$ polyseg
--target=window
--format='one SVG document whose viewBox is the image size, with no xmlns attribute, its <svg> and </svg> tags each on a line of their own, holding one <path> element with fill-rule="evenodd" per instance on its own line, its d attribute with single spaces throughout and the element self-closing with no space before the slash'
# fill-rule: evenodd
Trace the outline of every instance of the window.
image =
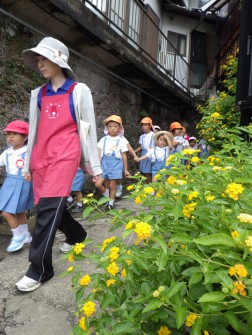
<svg viewBox="0 0 252 335">
<path fill-rule="evenodd" d="M 168 43 L 167 50 L 168 53 L 173 53 L 173 55 L 176 51 L 177 50 L 182 56 L 186 56 L 186 47 L 187 37 L 188 36 L 177 33 L 169 31 L 168 32 L 168 41 L 171 43 Z"/>
</svg>

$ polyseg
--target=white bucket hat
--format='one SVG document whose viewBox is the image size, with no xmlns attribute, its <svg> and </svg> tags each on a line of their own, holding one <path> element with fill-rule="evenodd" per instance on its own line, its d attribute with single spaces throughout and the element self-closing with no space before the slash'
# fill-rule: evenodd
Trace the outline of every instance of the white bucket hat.
<svg viewBox="0 0 252 335">
<path fill-rule="evenodd" d="M 35 48 L 27 49 L 22 52 L 23 60 L 25 64 L 36 72 L 40 73 L 38 68 L 36 56 L 41 55 L 48 59 L 62 68 L 66 71 L 67 76 L 73 79 L 74 75 L 73 71 L 67 63 L 69 58 L 69 53 L 68 49 L 65 44 L 54 38 L 50 37 L 44 37 Z"/>
</svg>

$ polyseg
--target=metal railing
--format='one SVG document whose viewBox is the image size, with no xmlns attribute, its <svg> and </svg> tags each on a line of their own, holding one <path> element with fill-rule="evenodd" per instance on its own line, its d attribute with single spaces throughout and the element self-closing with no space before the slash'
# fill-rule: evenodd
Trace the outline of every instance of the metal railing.
<svg viewBox="0 0 252 335">
<path fill-rule="evenodd" d="M 83 4 L 104 21 L 115 31 L 137 50 L 144 55 L 154 64 L 178 86 L 192 97 L 194 94 L 190 89 L 190 82 L 191 72 L 190 67 L 184 58 L 171 43 L 159 27 L 159 20 L 155 13 L 148 6 L 146 10 L 137 0 L 82 0 Z"/>
</svg>

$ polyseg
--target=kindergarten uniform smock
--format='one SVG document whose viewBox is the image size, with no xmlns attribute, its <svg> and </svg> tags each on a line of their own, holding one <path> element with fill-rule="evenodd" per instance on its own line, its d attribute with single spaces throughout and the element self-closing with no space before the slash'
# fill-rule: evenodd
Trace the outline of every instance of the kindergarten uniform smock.
<svg viewBox="0 0 252 335">
<path fill-rule="evenodd" d="M 121 153 L 128 151 L 127 146 L 120 136 L 116 136 L 112 137 L 109 135 L 105 135 L 98 143 L 98 148 L 101 149 L 101 160 L 102 168 L 103 172 L 102 177 L 106 179 L 122 179 L 123 163 Z"/>
<path fill-rule="evenodd" d="M 16 150 L 14 150 L 11 146 L 0 155 L 0 166 L 5 166 L 6 168 L 7 176 L 1 188 L 0 193 L 0 210 L 3 211 L 14 214 L 18 213 L 22 213 L 26 210 L 29 210 L 33 208 L 33 198 L 32 183 L 24 179 L 23 175 L 23 171 L 26 155 L 27 149 L 26 145 L 21 148 Z"/>
<path fill-rule="evenodd" d="M 142 149 L 141 154 L 141 156 L 147 155 L 145 154 L 154 147 L 154 141 L 153 136 L 154 138 L 154 134 L 152 131 L 147 134 L 145 134 L 145 133 L 140 136 L 139 143 L 140 144 Z M 151 173 L 151 159 L 146 159 L 142 161 L 140 161 L 140 172 L 143 173 Z"/>
<path fill-rule="evenodd" d="M 71 98 L 75 114 L 79 135 L 80 137 L 80 120 L 85 121 L 89 126 L 88 135 L 86 139 L 87 154 L 84 158 L 84 153 L 82 149 L 82 162 L 85 166 L 87 160 L 94 176 L 98 175 L 102 173 L 100 162 L 97 150 L 96 124 L 92 98 L 92 94 L 88 86 L 83 83 L 77 83 L 73 91 L 69 96 L 69 101 L 71 106 Z M 39 95 L 41 91 L 41 87 L 31 91 L 29 122 L 29 135 L 27 148 L 27 157 L 24 172 L 30 172 L 30 159 L 33 148 L 36 144 L 36 137 L 40 116 L 40 108 L 38 104 Z M 52 90 L 47 91 L 48 94 L 64 94 L 70 87 L 73 82 L 69 77 L 66 81 L 56 93 Z"/>
<path fill-rule="evenodd" d="M 81 156 L 80 142 L 77 130 L 77 125 L 72 115 L 71 111 L 70 100 L 71 94 L 76 84 L 68 79 L 55 93 L 49 83 L 41 88 L 41 100 L 40 117 L 37 135 L 37 141 L 32 151 L 31 156 L 30 167 L 32 172 L 34 195 L 36 204 L 40 198 L 61 197 L 66 197 L 69 195 L 73 179 L 79 165 Z"/>
</svg>

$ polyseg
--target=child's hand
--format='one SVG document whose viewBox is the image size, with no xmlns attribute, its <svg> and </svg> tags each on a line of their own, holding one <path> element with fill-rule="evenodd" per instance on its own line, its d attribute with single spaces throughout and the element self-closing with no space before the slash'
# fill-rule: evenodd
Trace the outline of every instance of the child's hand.
<svg viewBox="0 0 252 335">
<path fill-rule="evenodd" d="M 134 157 L 134 162 L 135 162 L 139 163 L 140 161 L 139 157 L 135 156 L 137 157 Z"/>
<path fill-rule="evenodd" d="M 23 174 L 25 180 L 30 181 L 31 181 L 32 177 L 31 179 L 31 174 L 29 172 L 25 172 L 24 175 Z"/>
<path fill-rule="evenodd" d="M 126 169 L 124 173 L 125 177 L 131 176 L 130 172 L 127 170 Z"/>
<path fill-rule="evenodd" d="M 96 175 L 98 176 L 94 176 L 92 179 L 92 180 L 95 184 L 101 177 L 101 175 Z"/>
</svg>

